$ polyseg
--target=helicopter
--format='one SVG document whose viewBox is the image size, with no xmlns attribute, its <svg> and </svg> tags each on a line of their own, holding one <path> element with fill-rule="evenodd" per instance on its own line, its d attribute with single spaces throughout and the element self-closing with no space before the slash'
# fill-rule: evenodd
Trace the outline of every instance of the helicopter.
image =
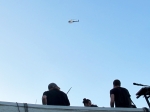
<svg viewBox="0 0 150 112">
<path fill-rule="evenodd" d="M 79 20 L 76 20 L 72 19 L 68 21 L 68 23 L 79 22 Z"/>
</svg>

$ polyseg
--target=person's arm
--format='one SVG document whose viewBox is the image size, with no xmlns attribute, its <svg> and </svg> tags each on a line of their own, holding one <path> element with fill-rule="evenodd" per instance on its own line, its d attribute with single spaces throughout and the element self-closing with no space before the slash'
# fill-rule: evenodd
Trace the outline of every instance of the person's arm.
<svg viewBox="0 0 150 112">
<path fill-rule="evenodd" d="M 42 97 L 42 103 L 43 105 L 47 105 L 47 97 L 48 96 L 44 95 Z"/>
<path fill-rule="evenodd" d="M 46 90 L 43 94 L 42 99 L 42 103 L 43 105 L 47 105 L 47 93 Z"/>
<path fill-rule="evenodd" d="M 70 102 L 67 95 L 66 96 L 66 100 L 67 106 L 70 106 Z"/>
<path fill-rule="evenodd" d="M 114 96 L 115 98 L 114 94 L 111 94 L 110 97 L 110 107 L 114 107 Z"/>
<path fill-rule="evenodd" d="M 70 106 L 70 102 L 66 93 L 63 92 L 64 102 L 66 106 Z"/>
<path fill-rule="evenodd" d="M 126 88 L 127 94 L 127 95 L 129 99 L 130 107 L 132 104 L 131 96 L 128 90 Z"/>
</svg>

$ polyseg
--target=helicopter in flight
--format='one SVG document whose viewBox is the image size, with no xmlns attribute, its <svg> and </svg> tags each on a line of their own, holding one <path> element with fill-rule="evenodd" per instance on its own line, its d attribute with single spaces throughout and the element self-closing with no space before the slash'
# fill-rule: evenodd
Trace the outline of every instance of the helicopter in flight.
<svg viewBox="0 0 150 112">
<path fill-rule="evenodd" d="M 68 21 L 68 23 L 79 22 L 79 20 L 76 20 L 72 19 Z"/>
</svg>

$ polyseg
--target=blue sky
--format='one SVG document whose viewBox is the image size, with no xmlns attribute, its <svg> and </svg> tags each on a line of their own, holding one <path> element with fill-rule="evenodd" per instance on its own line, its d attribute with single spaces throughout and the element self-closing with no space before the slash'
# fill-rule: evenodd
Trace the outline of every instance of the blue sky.
<svg viewBox="0 0 150 112">
<path fill-rule="evenodd" d="M 109 96 L 109 92 L 112 87 L 112 83 L 114 79 L 120 79 L 123 87 L 126 87 L 129 91 L 134 102 L 139 108 L 147 106 L 144 98 L 136 99 L 136 93 L 141 87 L 135 86 L 131 83 L 135 82 L 150 85 L 149 81 L 150 65 L 150 51 L 149 53 L 150 45 L 150 6 L 149 8 L 150 2 L 149 0 L 140 1 L 142 0 L 129 0 L 123 1 L 117 0 L 113 1 L 107 0 L 97 0 L 93 1 L 77 0 L 50 0 L 39 0 L 33 1 L 25 0 L 19 1 L 21 0 L 1 0 L 0 4 L 0 75 L 1 79 L 0 83 L 1 93 L 0 100 L 2 101 L 28 103 L 35 103 L 37 99 L 37 104 L 41 104 L 41 98 L 44 91 L 46 91 L 49 83 L 54 82 L 58 84 L 63 92 L 67 92 L 71 86 L 72 88 L 68 95 L 72 106 L 83 106 L 82 101 L 83 98 L 89 98 L 92 102 L 100 107 L 109 107 L 110 98 Z M 79 23 L 68 24 L 69 19 L 80 19 Z"/>
</svg>

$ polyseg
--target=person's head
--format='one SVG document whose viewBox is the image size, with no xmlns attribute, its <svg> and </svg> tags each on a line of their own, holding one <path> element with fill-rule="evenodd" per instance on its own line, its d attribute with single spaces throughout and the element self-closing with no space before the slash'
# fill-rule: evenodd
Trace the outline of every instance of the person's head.
<svg viewBox="0 0 150 112">
<path fill-rule="evenodd" d="M 54 83 L 50 83 L 48 86 L 48 88 L 49 90 L 56 89 L 60 90 L 60 87 L 56 86 L 58 85 Z"/>
<path fill-rule="evenodd" d="M 121 85 L 121 84 L 120 80 L 117 79 L 113 81 L 113 87 L 115 88 L 116 87 L 120 87 Z"/>
<path fill-rule="evenodd" d="M 84 106 L 87 107 L 87 106 L 91 106 L 91 100 L 84 98 L 83 101 Z"/>
</svg>

